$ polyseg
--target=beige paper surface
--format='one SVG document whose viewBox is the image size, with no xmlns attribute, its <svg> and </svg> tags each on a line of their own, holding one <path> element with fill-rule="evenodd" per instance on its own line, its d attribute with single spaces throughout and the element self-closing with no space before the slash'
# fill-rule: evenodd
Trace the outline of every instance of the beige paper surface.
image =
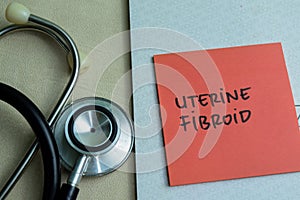
<svg viewBox="0 0 300 200">
<path fill-rule="evenodd" d="M 7 36 L 0 40 L 0 81 L 16 87 L 34 101 L 47 117 L 50 113 L 59 96 L 61 91 L 68 79 L 69 71 L 66 61 L 65 54 L 58 45 L 45 35 L 29 32 L 23 32 Z M 89 56 L 88 53 L 104 41 L 109 42 L 116 34 L 128 29 L 128 2 L 123 0 L 109 1 L 105 0 L 97 1 L 60 1 L 56 0 L 48 1 L 30 0 L 32 1 L 18 1 L 24 4 L 35 14 L 46 18 L 60 25 L 72 36 L 80 50 Z M 10 107 L 0 102 L 0 163 L 0 188 L 4 183 L 35 137 L 22 117 Z M 102 177 L 86 177 L 81 180 L 79 199 L 135 199 L 135 180 L 133 171 L 134 167 L 134 160 L 132 156 L 118 171 Z M 130 69 L 129 56 L 125 54 L 111 57 L 111 62 L 105 66 L 97 66 L 94 62 L 91 67 L 97 67 L 97 80 L 87 84 L 92 84 L 96 95 L 112 99 L 121 105 L 125 110 L 130 111 L 130 102 L 127 95 L 131 93 L 131 84 L 129 76 L 122 76 Z M 7 199 L 41 199 L 43 180 L 42 162 L 38 155 L 27 170 Z M 10 1 L 5 0 L 0 3 L 0 26 L 2 27 L 8 24 L 4 17 L 4 10 Z M 85 84 L 82 80 L 75 96 L 85 96 Z M 125 37 L 124 42 L 117 44 L 126 49 L 127 42 Z M 110 57 L 100 50 L 98 60 L 103 56 Z M 62 182 L 66 179 L 67 173 L 63 170 Z"/>
</svg>

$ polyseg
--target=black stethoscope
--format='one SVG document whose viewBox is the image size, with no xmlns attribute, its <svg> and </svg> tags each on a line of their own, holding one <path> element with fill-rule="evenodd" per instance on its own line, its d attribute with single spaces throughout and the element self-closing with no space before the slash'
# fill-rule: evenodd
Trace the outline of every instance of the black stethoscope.
<svg viewBox="0 0 300 200">
<path fill-rule="evenodd" d="M 43 199 L 76 199 L 79 191 L 78 185 L 83 175 L 91 176 L 96 175 L 103 175 L 113 171 L 122 165 L 128 157 L 132 149 L 134 138 L 134 130 L 130 119 L 122 109 L 116 104 L 109 100 L 98 97 L 89 97 L 77 100 L 66 106 L 65 105 L 75 85 L 79 73 L 80 63 L 78 51 L 75 44 L 71 38 L 62 28 L 51 22 L 37 16 L 30 14 L 30 11 L 22 5 L 17 3 L 11 3 L 6 10 L 6 19 L 14 24 L 0 30 L 0 37 L 16 31 L 30 30 L 42 32 L 51 37 L 66 51 L 69 63 L 72 67 L 72 71 L 71 76 L 66 88 L 47 121 L 40 110 L 26 96 L 10 86 L 0 83 L 0 100 L 4 101 L 12 106 L 21 113 L 30 125 L 37 137 L 37 139 L 30 148 L 14 173 L 0 192 L 0 200 L 4 199 L 15 184 L 23 171 L 37 151 L 40 146 L 42 155 L 44 170 L 44 186 Z M 67 182 L 60 187 L 60 161 L 66 169 L 71 171 Z"/>
</svg>

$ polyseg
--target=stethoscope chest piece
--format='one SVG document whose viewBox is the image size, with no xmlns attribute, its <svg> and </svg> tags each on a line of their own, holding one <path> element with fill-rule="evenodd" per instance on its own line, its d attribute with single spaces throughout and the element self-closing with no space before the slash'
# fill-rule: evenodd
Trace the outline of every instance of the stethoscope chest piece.
<svg viewBox="0 0 300 200">
<path fill-rule="evenodd" d="M 54 128 L 54 135 L 56 139 L 59 150 L 62 163 L 67 170 L 72 170 L 78 161 L 83 156 L 87 157 L 86 163 L 83 170 L 83 174 L 88 176 L 95 175 L 103 175 L 113 171 L 123 164 L 130 154 L 133 144 L 133 127 L 131 121 L 123 110 L 116 104 L 106 99 L 97 97 L 90 97 L 78 100 L 69 105 L 60 116 Z"/>
</svg>

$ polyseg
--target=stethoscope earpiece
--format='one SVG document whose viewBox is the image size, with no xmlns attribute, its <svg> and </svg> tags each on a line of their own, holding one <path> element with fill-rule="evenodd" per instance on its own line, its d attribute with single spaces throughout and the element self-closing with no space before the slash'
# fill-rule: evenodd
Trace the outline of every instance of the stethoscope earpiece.
<svg viewBox="0 0 300 200">
<path fill-rule="evenodd" d="M 5 15 L 7 20 L 12 23 L 17 24 L 26 24 L 28 21 L 31 13 L 30 12 L 28 8 L 21 4 L 19 3 L 13 2 L 9 4 L 6 9 L 6 13 Z"/>
</svg>

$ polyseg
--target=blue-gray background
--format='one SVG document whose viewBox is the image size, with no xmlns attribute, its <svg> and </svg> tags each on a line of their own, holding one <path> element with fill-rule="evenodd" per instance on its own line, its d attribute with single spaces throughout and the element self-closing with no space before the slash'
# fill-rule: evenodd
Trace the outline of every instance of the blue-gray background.
<svg viewBox="0 0 300 200">
<path fill-rule="evenodd" d="M 172 51 L 183 51 L 226 47 L 277 42 L 282 42 L 285 58 L 292 87 L 295 103 L 300 105 L 300 81 L 299 77 L 300 51 L 300 0 L 294 0 L 283 1 L 277 0 L 259 0 L 245 1 L 225 0 L 221 1 L 215 0 L 154 0 L 148 1 L 130 0 L 130 24 L 133 31 L 131 41 L 133 50 L 132 54 L 134 101 L 134 116 L 137 127 L 136 153 L 137 181 L 137 197 L 142 200 L 153 199 L 198 199 L 213 200 L 228 199 L 232 200 L 249 199 L 263 200 L 268 199 L 276 200 L 287 199 L 300 199 L 300 173 L 295 173 L 258 177 L 174 187 L 168 187 L 166 167 L 162 167 L 165 161 L 163 151 L 155 152 L 163 146 L 162 135 L 157 124 L 160 124 L 157 102 L 152 62 L 152 55 Z M 150 27 L 159 28 L 155 37 L 152 29 L 135 33 L 135 29 Z M 172 35 L 172 31 L 182 34 L 185 38 Z M 142 73 L 135 73 L 143 68 Z M 153 169 L 150 173 L 151 165 L 153 165 Z M 181 39 L 172 39 L 173 36 Z M 165 33 L 160 28 L 166 29 Z M 151 154 L 150 159 L 146 154 Z"/>
</svg>

